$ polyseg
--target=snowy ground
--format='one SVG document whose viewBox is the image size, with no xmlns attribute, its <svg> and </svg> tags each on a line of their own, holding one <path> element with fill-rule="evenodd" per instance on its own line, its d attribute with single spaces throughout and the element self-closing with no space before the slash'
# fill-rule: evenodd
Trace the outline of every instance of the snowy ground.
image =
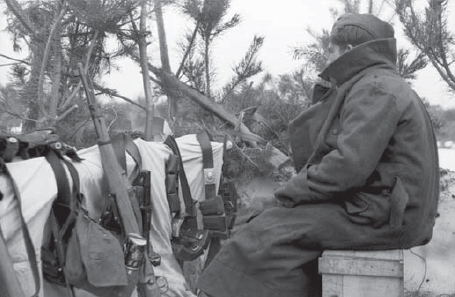
<svg viewBox="0 0 455 297">
<path fill-rule="evenodd" d="M 413 248 L 404 252 L 405 276 L 405 287 L 408 292 L 406 296 L 439 297 L 439 296 L 450 297 L 455 296 L 455 281 L 452 279 L 455 274 L 455 257 L 452 255 L 455 250 L 455 221 L 454 217 L 455 209 L 455 149 L 444 149 L 439 149 L 440 167 L 452 171 L 445 174 L 441 174 L 441 183 L 447 186 L 441 192 L 438 210 L 439 216 L 436 220 L 432 239 L 428 245 Z"/>
<path fill-rule="evenodd" d="M 439 152 L 439 157 L 440 167 L 442 168 L 449 169 L 453 171 L 455 171 L 455 149 L 451 149 L 441 148 L 437 151 Z"/>
</svg>

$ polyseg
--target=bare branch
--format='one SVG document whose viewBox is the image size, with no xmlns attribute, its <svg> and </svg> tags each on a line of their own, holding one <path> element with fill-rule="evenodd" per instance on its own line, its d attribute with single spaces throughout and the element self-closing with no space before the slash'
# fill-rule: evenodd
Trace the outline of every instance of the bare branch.
<svg viewBox="0 0 455 297">
<path fill-rule="evenodd" d="M 23 60 L 10 57 L 6 55 L 0 53 L 0 56 L 7 59 L 18 62 L 24 64 L 29 65 L 31 64 L 27 61 Z"/>
<path fill-rule="evenodd" d="M 94 82 L 93 84 L 95 89 L 99 91 L 100 91 L 101 94 L 104 94 L 111 97 L 115 97 L 121 99 L 138 107 L 142 109 L 146 110 L 146 108 L 140 104 L 139 104 L 131 99 L 122 95 L 118 94 L 118 93 L 116 90 L 103 87 L 98 84 Z"/>
<path fill-rule="evenodd" d="M 191 37 L 189 43 L 185 52 L 182 58 L 182 60 L 178 69 L 176 73 L 176 76 L 179 77 L 181 72 L 188 57 L 194 45 L 195 38 L 196 38 L 199 26 L 199 21 L 197 21 Z"/>
</svg>

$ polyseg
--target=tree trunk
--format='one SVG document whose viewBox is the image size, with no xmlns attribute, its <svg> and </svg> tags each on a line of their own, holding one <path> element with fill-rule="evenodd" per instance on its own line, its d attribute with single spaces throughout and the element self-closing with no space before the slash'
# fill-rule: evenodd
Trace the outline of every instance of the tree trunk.
<svg viewBox="0 0 455 297">
<path fill-rule="evenodd" d="M 206 93 L 209 98 L 211 98 L 211 83 L 210 78 L 211 80 L 210 71 L 210 56 L 209 54 L 210 42 L 209 38 L 211 37 L 206 37 L 205 40 L 204 58 L 205 66 L 206 86 Z"/>
<path fill-rule="evenodd" d="M 168 50 L 166 34 L 164 24 L 164 20 L 162 8 L 163 2 L 162 0 L 155 0 L 155 10 L 154 8 L 155 13 L 158 32 L 158 35 L 160 47 L 160 55 L 162 67 L 163 70 L 169 73 L 172 73 L 170 65 L 169 55 Z M 168 104 L 168 110 L 170 119 L 173 119 L 177 114 L 177 98 L 167 94 Z"/>
<path fill-rule="evenodd" d="M 29 34 L 31 36 L 30 41 L 30 51 L 32 54 L 32 58 L 30 64 L 30 78 L 25 87 L 21 95 L 27 105 L 27 118 L 24 123 L 23 127 L 24 131 L 29 131 L 35 129 L 37 120 L 38 120 L 39 116 L 38 106 L 36 104 L 36 95 L 38 92 L 38 82 L 39 72 L 42 61 L 42 55 L 41 51 L 44 47 L 43 43 L 37 35 L 31 22 L 27 14 L 25 14 L 19 2 L 15 0 L 4 0 L 8 8 L 16 17 L 19 20 L 23 27 Z"/>
<path fill-rule="evenodd" d="M 23 128 L 25 132 L 35 130 L 40 116 L 38 105 L 37 106 L 36 97 L 39 87 L 39 78 L 40 70 L 42 63 L 42 51 L 45 45 L 39 38 L 32 36 L 30 43 L 30 47 L 32 55 L 30 66 L 30 72 L 29 79 L 26 84 L 23 92 L 22 96 L 27 105 L 27 119 L 24 124 Z"/>
<path fill-rule="evenodd" d="M 48 124 L 49 126 L 54 127 L 57 125 L 57 121 L 58 117 L 57 112 L 59 101 L 61 97 L 60 94 L 60 88 L 62 68 L 62 51 L 60 35 L 61 29 L 60 24 L 59 27 L 54 38 L 54 49 L 53 64 L 52 85 L 50 97 L 50 101 L 48 115 L 49 115 Z"/>
<path fill-rule="evenodd" d="M 145 135 L 145 140 L 149 141 L 153 140 L 153 128 L 154 108 L 154 104 L 152 96 L 152 92 L 151 83 L 148 67 L 147 45 L 147 41 L 146 39 L 147 35 L 146 20 L 148 14 L 147 7 L 147 2 L 143 1 L 141 5 L 140 21 L 139 32 L 139 37 L 138 42 L 140 57 L 140 64 L 142 72 L 142 76 L 146 103 L 146 112 Z"/>
<path fill-rule="evenodd" d="M 61 26 L 61 22 L 66 12 L 67 6 L 64 4 L 59 13 L 56 12 L 55 19 L 50 29 L 49 34 L 47 37 L 47 42 L 42 57 L 41 66 L 38 83 L 37 102 L 41 113 L 46 121 L 48 117 L 48 112 L 45 108 L 44 104 L 45 100 L 44 91 L 45 77 L 47 66 L 48 60 L 49 60 L 52 47 L 57 47 L 56 42 L 60 43 L 60 38 Z M 58 101 L 58 97 L 56 98 L 51 98 L 51 101 L 55 100 Z M 55 106 L 58 104 L 50 102 L 52 103 L 50 104 Z M 54 38 L 54 36 L 58 36 L 58 38 Z M 51 121 L 55 119 L 55 115 Z M 54 112 L 56 112 L 56 108 L 55 108 Z"/>
</svg>

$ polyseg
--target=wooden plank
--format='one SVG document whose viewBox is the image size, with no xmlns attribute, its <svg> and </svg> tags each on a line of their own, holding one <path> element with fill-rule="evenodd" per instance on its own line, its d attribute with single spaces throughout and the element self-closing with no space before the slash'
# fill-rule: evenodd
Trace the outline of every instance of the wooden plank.
<svg viewBox="0 0 455 297">
<path fill-rule="evenodd" d="M 396 278 L 379 277 L 357 276 L 349 276 L 347 275 L 343 277 L 343 289 L 342 296 L 359 297 L 366 297 L 364 296 L 373 297 L 403 297 L 404 288 L 402 279 Z"/>
<path fill-rule="evenodd" d="M 322 297 L 362 297 L 366 296 L 371 297 L 404 297 L 404 275 L 403 254 L 402 250 L 372 251 L 358 251 L 336 250 L 324 251 L 319 261 L 319 272 L 322 276 Z"/>
<path fill-rule="evenodd" d="M 322 297 L 366 297 L 364 296 L 373 297 L 404 297 L 404 285 L 402 280 L 398 278 L 386 278 L 362 276 L 324 275 L 322 277 L 323 286 L 322 289 Z"/>
<path fill-rule="evenodd" d="M 353 296 L 345 295 L 343 293 L 343 276 L 341 275 L 324 274 L 323 276 L 322 274 L 322 281 L 323 285 L 322 290 L 322 297 L 334 297 L 332 296 L 341 297 L 351 297 Z"/>
<path fill-rule="evenodd" d="M 374 259 L 356 259 L 340 257 L 323 257 L 319 259 L 319 273 L 324 274 L 332 274 L 353 275 L 376 276 L 393 277 L 402 278 L 404 273 L 403 262 L 401 261 L 380 260 Z"/>
<path fill-rule="evenodd" d="M 368 258 L 375 259 L 398 260 L 403 260 L 403 250 L 399 249 L 394 250 L 389 250 L 369 251 L 347 250 L 328 250 L 324 251 L 322 257 L 331 256 L 342 256 L 352 258 Z"/>
</svg>

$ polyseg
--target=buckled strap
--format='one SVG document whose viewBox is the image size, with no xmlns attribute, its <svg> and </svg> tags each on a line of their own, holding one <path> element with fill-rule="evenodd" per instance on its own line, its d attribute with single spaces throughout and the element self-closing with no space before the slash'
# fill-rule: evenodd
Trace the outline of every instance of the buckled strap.
<svg viewBox="0 0 455 297">
<path fill-rule="evenodd" d="M 216 196 L 216 176 L 214 168 L 213 155 L 211 141 L 207 132 L 197 133 L 197 139 L 200 145 L 202 150 L 203 162 L 204 175 L 205 189 L 205 198 L 208 199 L 212 198 Z"/>
</svg>

